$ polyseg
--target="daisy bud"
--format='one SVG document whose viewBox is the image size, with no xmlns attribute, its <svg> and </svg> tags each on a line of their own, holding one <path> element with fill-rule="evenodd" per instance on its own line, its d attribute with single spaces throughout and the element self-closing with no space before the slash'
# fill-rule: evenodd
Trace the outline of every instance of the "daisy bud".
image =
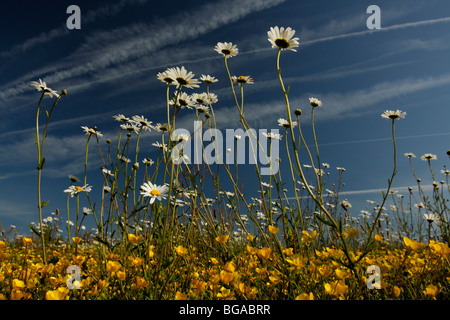
<svg viewBox="0 0 450 320">
<path fill-rule="evenodd" d="M 134 170 L 138 170 L 139 168 L 139 163 L 137 162 L 135 163 L 134 163 L 132 167 Z"/>
<path fill-rule="evenodd" d="M 67 95 L 67 91 L 68 90 L 64 89 L 61 91 L 61 95 Z"/>
<path fill-rule="evenodd" d="M 112 142 L 110 141 L 112 140 L 108 139 L 106 140 L 107 144 L 110 144 Z"/>
<path fill-rule="evenodd" d="M 300 109 L 296 109 L 295 112 L 296 117 L 297 116 L 301 116 L 302 112 L 302 110 Z"/>
<path fill-rule="evenodd" d="M 206 119 L 208 119 L 212 116 L 210 114 L 206 113 L 205 116 Z"/>
</svg>

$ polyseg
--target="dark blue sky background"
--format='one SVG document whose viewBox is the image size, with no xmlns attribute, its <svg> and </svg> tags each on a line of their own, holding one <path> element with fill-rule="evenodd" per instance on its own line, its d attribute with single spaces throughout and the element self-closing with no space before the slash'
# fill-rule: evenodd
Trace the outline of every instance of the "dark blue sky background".
<svg viewBox="0 0 450 320">
<path fill-rule="evenodd" d="M 285 84 L 290 86 L 291 105 L 304 111 L 303 130 L 311 143 L 309 96 L 321 99 L 324 105 L 316 110 L 317 130 L 322 162 L 329 162 L 332 180 L 337 176 L 336 166 L 345 167 L 345 191 L 356 215 L 366 206 L 365 199 L 381 200 L 379 189 L 384 189 L 392 170 L 392 147 L 390 123 L 379 116 L 386 109 L 402 109 L 408 116 L 396 124 L 399 171 L 393 186 L 402 192 L 415 183 L 403 152 L 413 152 L 418 156 L 414 161 L 418 175 L 428 185 L 432 182 L 425 162 L 418 159 L 426 152 L 437 154 L 438 160 L 433 162 L 438 182 L 446 177 L 439 172 L 449 161 L 446 152 L 450 147 L 449 107 L 450 95 L 450 4 L 446 1 L 297 1 L 291 0 L 185 1 L 117 0 L 112 1 L 6 1 L 1 10 L 0 75 L 0 220 L 5 225 L 25 226 L 32 221 L 37 222 L 37 152 L 34 144 L 35 116 L 39 93 L 29 87 L 29 82 L 43 79 L 52 89 L 69 91 L 52 115 L 44 152 L 47 161 L 43 174 L 43 199 L 51 201 L 44 211 L 44 218 L 57 208 L 64 214 L 67 196 L 62 192 L 69 184 L 68 174 L 83 177 L 86 137 L 79 126 L 97 126 L 106 139 L 116 140 L 118 125 L 111 116 L 121 113 L 127 116 L 143 115 L 154 123 L 165 122 L 165 85 L 156 79 L 156 74 L 170 67 L 183 66 L 197 75 L 211 74 L 220 80 L 210 88 L 220 98 L 215 107 L 218 128 L 239 128 L 222 57 L 213 50 L 217 42 L 234 42 L 241 52 L 228 61 L 232 74 L 251 75 L 256 84 L 246 87 L 246 118 L 253 128 L 277 129 L 277 118 L 287 118 L 275 68 L 276 50 L 271 48 L 266 33 L 273 26 L 292 27 L 300 39 L 298 52 L 282 52 L 281 63 Z M 90 144 L 88 183 L 94 187 L 92 197 L 100 201 L 101 183 L 100 160 L 96 145 Z M 366 9 L 371 3 L 381 7 L 381 30 L 368 30 Z M 81 8 L 81 30 L 68 30 L 66 8 L 75 3 Z M 157 150 L 150 145 L 157 140 L 157 134 L 151 133 L 142 137 L 140 160 L 146 157 L 156 157 Z M 249 196 L 256 196 L 253 170 L 247 170 L 245 190 Z M 195 114 L 186 110 L 176 122 L 190 130 Z M 202 93 L 205 87 L 189 91 Z M 288 168 L 282 165 L 282 171 L 288 174 Z"/>
</svg>

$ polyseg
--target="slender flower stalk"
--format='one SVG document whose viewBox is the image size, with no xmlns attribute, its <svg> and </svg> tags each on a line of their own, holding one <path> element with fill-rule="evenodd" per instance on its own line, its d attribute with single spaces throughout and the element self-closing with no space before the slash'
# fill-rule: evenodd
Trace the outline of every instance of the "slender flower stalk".
<svg viewBox="0 0 450 320">
<path fill-rule="evenodd" d="M 50 117 L 54 109 L 62 96 L 67 94 L 67 90 L 63 90 L 59 96 L 54 90 L 47 87 L 46 83 L 39 78 L 39 82 L 33 81 L 29 84 L 37 90 L 42 92 L 38 103 L 36 117 L 36 125 L 35 142 L 37 147 L 38 155 L 38 164 L 37 168 L 38 172 L 38 180 L 37 184 L 38 202 L 39 222 L 40 226 L 40 235 L 42 247 L 44 264 L 46 264 L 45 238 L 44 234 L 42 216 L 42 209 L 49 201 L 42 202 L 41 195 L 41 185 L 42 171 L 44 167 L 45 162 L 45 158 L 43 156 L 43 149 L 46 137 L 47 137 L 47 130 L 49 122 Z M 42 141 L 40 141 L 39 126 L 39 119 L 41 112 L 43 112 L 45 108 L 41 109 L 41 103 L 43 99 L 44 95 L 48 95 L 51 99 L 53 96 L 57 96 L 50 110 L 50 112 L 46 111 L 47 118 L 42 138 Z"/>
</svg>

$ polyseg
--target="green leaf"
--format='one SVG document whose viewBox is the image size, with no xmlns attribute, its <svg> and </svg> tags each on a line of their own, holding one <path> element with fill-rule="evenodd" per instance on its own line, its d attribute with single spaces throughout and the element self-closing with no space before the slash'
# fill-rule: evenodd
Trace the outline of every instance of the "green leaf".
<svg viewBox="0 0 450 320">
<path fill-rule="evenodd" d="M 42 158 L 39 163 L 37 167 L 37 170 L 42 170 L 45 163 L 45 158 Z"/>
<path fill-rule="evenodd" d="M 49 200 L 45 200 L 47 201 L 43 201 L 41 204 L 41 208 L 43 208 L 51 201 Z"/>
<path fill-rule="evenodd" d="M 32 232 L 36 234 L 39 238 L 41 237 L 40 233 L 35 229 L 33 225 L 29 224 L 29 226 Z"/>
<path fill-rule="evenodd" d="M 317 219 L 323 223 L 329 226 L 334 227 L 334 225 L 330 222 L 326 220 L 324 220 L 326 219 L 320 216 L 321 215 L 316 215 Z"/>
</svg>

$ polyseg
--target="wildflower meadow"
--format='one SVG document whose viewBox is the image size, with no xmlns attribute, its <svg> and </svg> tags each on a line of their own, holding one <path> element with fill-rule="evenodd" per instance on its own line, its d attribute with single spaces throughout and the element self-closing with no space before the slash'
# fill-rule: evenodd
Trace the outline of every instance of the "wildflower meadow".
<svg viewBox="0 0 450 320">
<path fill-rule="evenodd" d="M 283 56 L 288 52 L 293 55 L 301 44 L 292 28 L 274 26 L 267 31 L 267 46 L 273 50 L 273 65 L 267 67 L 279 83 L 279 99 L 285 103 L 285 113 L 276 115 L 278 130 L 253 130 L 246 119 L 246 89 L 255 82 L 251 76 L 234 72 L 233 61 L 239 59 L 239 48 L 231 42 L 219 42 L 211 51 L 211 55 L 220 55 L 228 78 L 218 79 L 211 75 L 197 76 L 182 66 L 171 67 L 154 75 L 159 81 L 167 104 L 158 111 L 167 119 L 167 123 L 152 123 L 152 114 L 140 115 L 111 114 L 111 122 L 117 123 L 117 136 L 105 137 L 99 128 L 80 125 L 80 135 L 85 137 L 84 177 L 71 176 L 66 189 L 59 194 L 44 194 L 40 186 L 46 178 L 46 149 L 52 147 L 46 141 L 52 116 L 70 96 L 70 90 L 52 90 L 42 78 L 29 84 L 36 94 L 36 123 L 35 130 L 37 185 L 36 223 L 29 225 L 29 234 L 15 238 L 3 227 L 0 234 L 0 299 L 9 300 L 329 300 L 423 300 L 446 299 L 450 298 L 450 248 L 449 169 L 432 167 L 437 155 L 432 153 L 417 156 L 413 153 L 397 155 L 396 129 L 409 119 L 403 110 L 387 107 L 378 119 L 392 138 L 392 148 L 382 151 L 392 158 L 391 166 L 379 175 L 385 175 L 386 185 L 377 202 L 369 202 L 369 209 L 357 208 L 339 194 L 345 179 L 345 168 L 332 168 L 321 155 L 317 141 L 320 131 L 315 128 L 315 111 L 327 113 L 327 106 L 317 97 L 311 97 L 302 110 L 290 104 L 290 86 L 283 78 Z M 217 127 L 214 107 L 220 97 L 213 92 L 217 81 L 227 82 L 239 118 L 238 129 L 227 135 Z M 416 185 L 402 195 L 393 188 L 400 156 L 408 159 Z M 103 177 L 103 184 L 93 184 L 88 173 L 89 149 L 98 150 L 103 166 L 96 172 Z M 159 151 L 157 158 L 148 158 L 140 147 L 145 131 L 158 132 L 159 139 L 151 142 Z M 252 170 L 258 186 L 259 197 L 248 197 L 245 182 L 239 179 L 245 161 L 245 171 Z M 426 166 L 433 181 L 432 191 L 424 189 L 414 170 L 416 166 Z M 65 197 L 68 206 L 49 214 L 45 206 L 55 197 Z M 190 115 L 195 126 L 193 132 L 179 126 L 177 120 L 181 113 Z M 313 139 L 308 142 L 302 126 L 307 112 Z M 84 226 L 87 221 L 95 224 L 95 232 L 88 232 Z M 440 155 L 447 150 L 429 150 Z"/>
</svg>

